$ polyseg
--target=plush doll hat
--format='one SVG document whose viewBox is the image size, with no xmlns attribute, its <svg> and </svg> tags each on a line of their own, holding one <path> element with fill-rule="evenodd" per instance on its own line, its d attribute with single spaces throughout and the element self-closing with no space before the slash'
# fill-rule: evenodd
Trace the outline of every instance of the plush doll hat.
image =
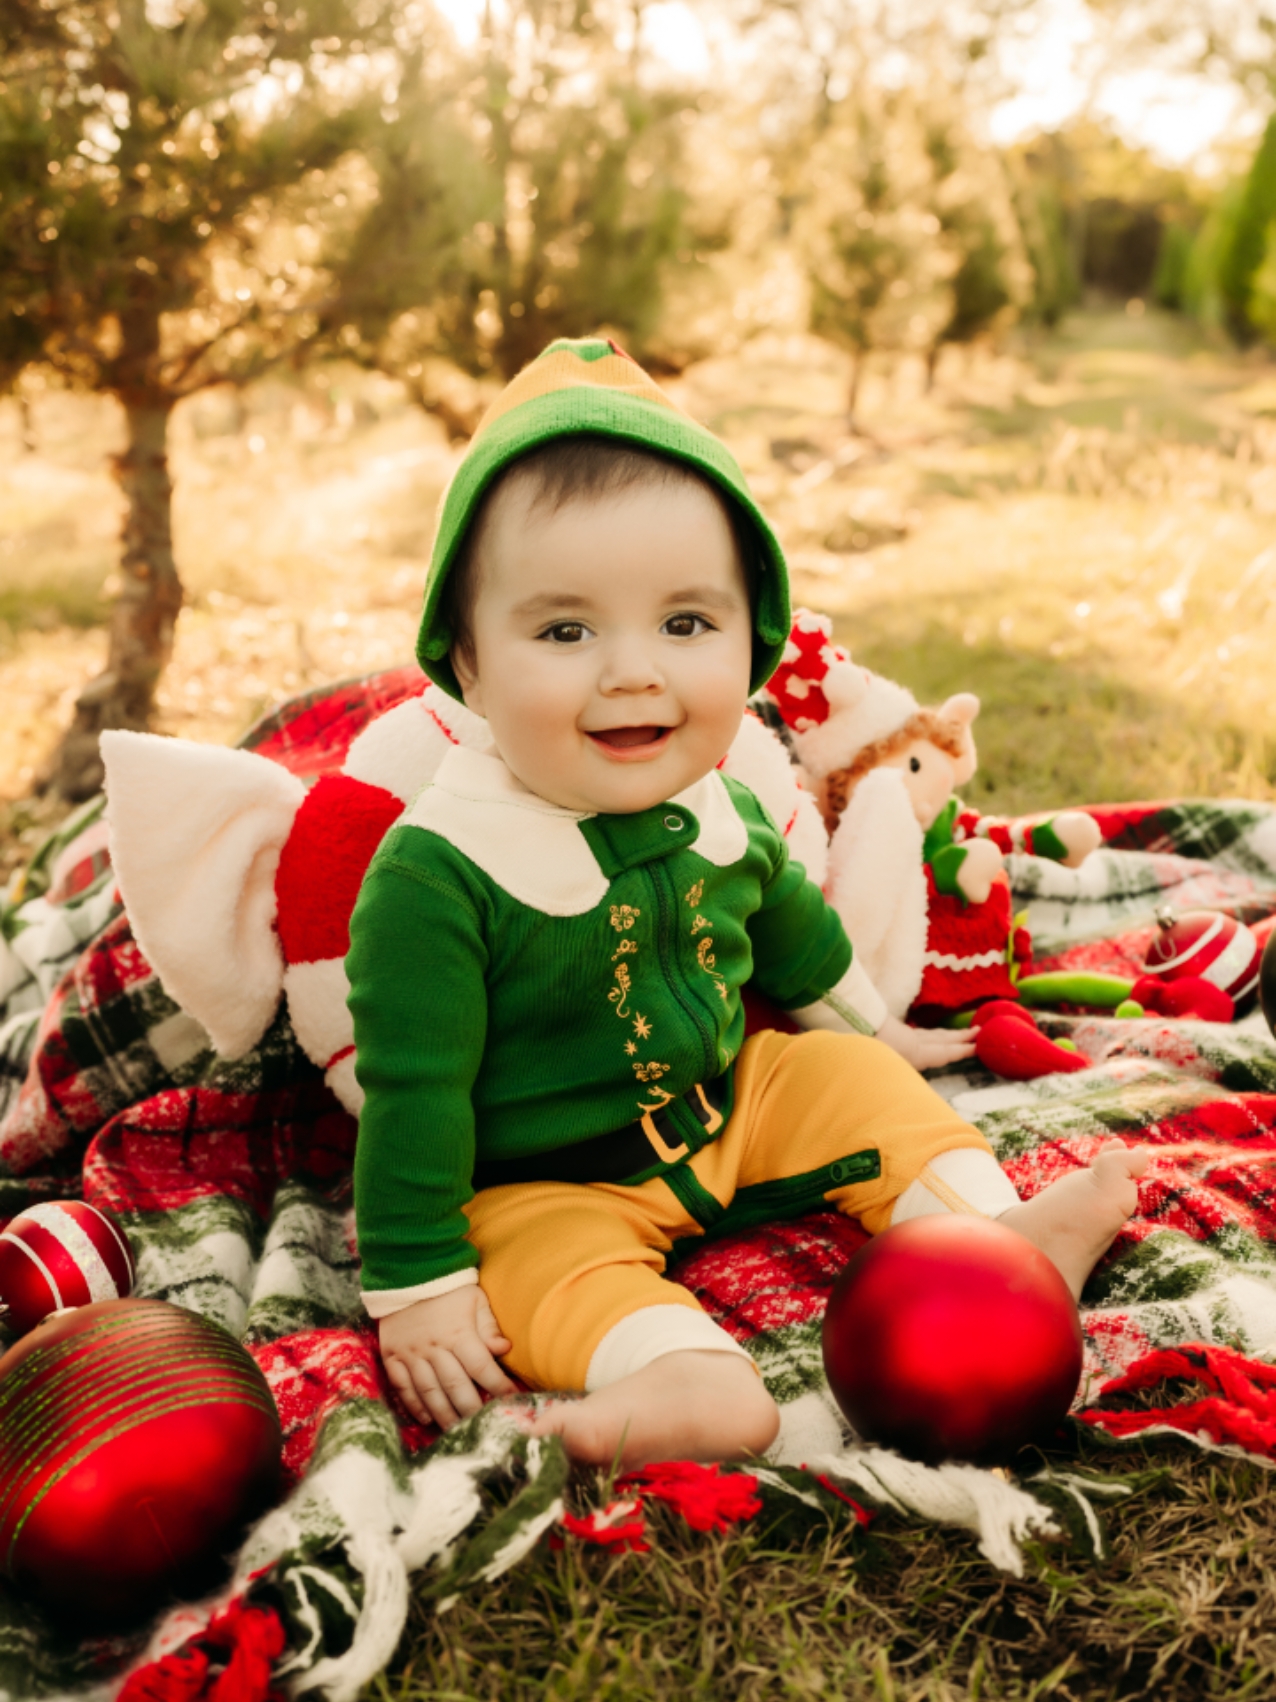
<svg viewBox="0 0 1276 1702">
<path fill-rule="evenodd" d="M 832 642 L 830 619 L 799 608 L 781 662 L 764 690 L 789 728 L 802 766 L 813 779 L 822 779 L 831 772 L 848 766 L 862 749 L 902 728 L 920 709 L 913 695 L 905 688 L 853 663 L 846 650 Z"/>
<path fill-rule="evenodd" d="M 442 598 L 448 576 L 483 496 L 496 477 L 515 460 L 557 437 L 595 432 L 682 461 L 715 484 L 738 509 L 756 537 L 753 690 L 762 685 L 780 662 L 789 630 L 789 602 L 786 564 L 778 542 L 751 496 L 741 468 L 722 442 L 678 407 L 636 363 L 608 339 L 557 340 L 510 382 L 486 413 L 443 498 L 432 553 L 416 656 L 424 670 L 446 692 L 459 699 L 462 695 L 448 655 L 453 640 L 443 615 Z"/>
</svg>

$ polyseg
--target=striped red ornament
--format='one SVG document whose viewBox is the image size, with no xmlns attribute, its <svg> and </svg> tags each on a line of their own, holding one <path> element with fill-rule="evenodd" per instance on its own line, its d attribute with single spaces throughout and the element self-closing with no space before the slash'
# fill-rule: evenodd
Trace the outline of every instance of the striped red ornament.
<svg viewBox="0 0 1276 1702">
<path fill-rule="evenodd" d="M 1258 990 L 1261 951 L 1257 939 L 1248 927 L 1222 912 L 1200 909 L 1176 913 L 1167 908 L 1157 911 L 1158 933 L 1149 946 L 1146 959 L 1146 973 L 1167 981 L 1197 975 L 1228 994 L 1238 1007 Z"/>
<path fill-rule="evenodd" d="M 0 1234 L 0 1320 L 14 1334 L 21 1335 L 54 1312 L 130 1295 L 135 1277 L 135 1265 L 128 1239 L 112 1215 L 82 1201 L 45 1201 L 19 1213 Z"/>
<path fill-rule="evenodd" d="M 208 1587 L 207 1569 L 233 1550 L 245 1523 L 264 1508 L 277 1490 L 281 1453 L 280 1423 L 268 1386 L 251 1356 L 218 1324 L 163 1301 L 119 1300 L 93 1304 L 48 1320 L 0 1358 L 0 1571 L 78 1625 L 116 1623 L 142 1616 L 172 1592 Z"/>
</svg>

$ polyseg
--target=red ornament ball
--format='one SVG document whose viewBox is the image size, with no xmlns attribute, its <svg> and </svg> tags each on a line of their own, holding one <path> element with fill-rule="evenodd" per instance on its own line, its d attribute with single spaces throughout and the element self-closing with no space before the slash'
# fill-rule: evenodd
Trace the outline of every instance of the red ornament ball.
<svg viewBox="0 0 1276 1702">
<path fill-rule="evenodd" d="M 160 1300 L 118 1300 L 89 1305 L 48 1320 L 0 1358 L 0 1567 L 12 1582 L 30 1590 L 55 1612 L 101 1626 L 134 1619 L 156 1607 L 171 1591 L 205 1587 L 208 1569 L 234 1548 L 244 1524 L 266 1506 L 277 1491 L 281 1454 L 281 1428 L 270 1390 L 254 1360 L 225 1330 L 199 1315 Z"/>
<path fill-rule="evenodd" d="M 830 1388 L 858 1435 L 930 1464 L 952 1459 L 990 1465 L 1009 1459 L 1022 1445 L 1046 1436 L 1065 1418 L 1080 1382 L 1083 1348 L 1076 1306 L 1061 1274 L 1045 1254 L 1017 1233 L 989 1219 L 937 1214 L 907 1221 L 875 1237 L 856 1253 L 832 1292 L 823 1327 L 824 1362 Z"/>
<path fill-rule="evenodd" d="M 21 1335 L 54 1312 L 130 1295 L 135 1277 L 135 1264 L 128 1240 L 113 1216 L 83 1201 L 47 1201 L 26 1209 L 11 1220 L 0 1237 L 0 1319 L 14 1334 Z"/>
<path fill-rule="evenodd" d="M 1201 909 L 1175 913 L 1167 908 L 1157 912 L 1159 931 L 1149 947 L 1146 959 L 1146 973 L 1167 981 L 1197 975 L 1227 993 L 1238 1007 L 1258 989 L 1261 953 L 1257 939 L 1247 926 L 1220 912 Z"/>
</svg>

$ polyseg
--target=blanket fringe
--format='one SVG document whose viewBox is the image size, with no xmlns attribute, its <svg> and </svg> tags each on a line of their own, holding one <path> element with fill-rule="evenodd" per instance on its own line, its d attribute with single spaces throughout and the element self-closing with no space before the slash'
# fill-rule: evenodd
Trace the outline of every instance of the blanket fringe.
<svg viewBox="0 0 1276 1702">
<path fill-rule="evenodd" d="M 283 1653 L 286 1640 L 284 1625 L 272 1607 L 251 1603 L 241 1595 L 213 1617 L 206 1629 L 175 1651 L 133 1671 L 120 1690 L 117 1702 L 283 1702 L 282 1693 L 271 1686 L 272 1665 Z"/>
<path fill-rule="evenodd" d="M 684 1462 L 666 1462 L 650 1465 L 623 1477 L 616 1483 L 619 1490 L 637 1492 L 640 1499 L 660 1501 L 682 1515 L 692 1529 L 703 1532 L 725 1533 L 730 1522 L 753 1519 L 762 1507 L 756 1476 L 746 1472 L 724 1471 L 718 1466 Z"/>
<path fill-rule="evenodd" d="M 1276 1369 L 1225 1347 L 1199 1343 L 1147 1353 L 1122 1375 L 1103 1385 L 1097 1404 L 1078 1413 L 1077 1418 L 1120 1439 L 1155 1430 L 1173 1430 L 1198 1443 L 1222 1447 L 1234 1446 L 1267 1461 L 1276 1460 Z M 1172 1380 L 1194 1383 L 1212 1392 L 1197 1399 L 1176 1404 L 1125 1406 L 1124 1402 Z"/>
</svg>

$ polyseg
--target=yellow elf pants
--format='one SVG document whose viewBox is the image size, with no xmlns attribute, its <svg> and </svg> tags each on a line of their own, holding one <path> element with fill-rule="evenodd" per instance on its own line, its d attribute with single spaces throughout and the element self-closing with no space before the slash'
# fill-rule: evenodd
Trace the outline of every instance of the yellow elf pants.
<svg viewBox="0 0 1276 1702">
<path fill-rule="evenodd" d="M 549 1182 L 498 1186 L 481 1191 L 468 1206 L 469 1238 L 480 1254 L 479 1276 L 501 1329 L 514 1345 L 505 1364 L 535 1388 L 584 1389 L 595 1350 L 621 1321 L 646 1308 L 678 1306 L 704 1314 L 697 1299 L 662 1274 L 674 1245 L 798 1215 L 828 1202 L 876 1234 L 889 1225 L 893 1204 L 939 1154 L 961 1148 L 992 1151 L 977 1130 L 958 1116 L 900 1056 L 875 1039 L 817 1031 L 795 1036 L 766 1031 L 746 1041 L 736 1065 L 734 1109 L 723 1134 L 674 1171 L 635 1186 Z"/>
</svg>

